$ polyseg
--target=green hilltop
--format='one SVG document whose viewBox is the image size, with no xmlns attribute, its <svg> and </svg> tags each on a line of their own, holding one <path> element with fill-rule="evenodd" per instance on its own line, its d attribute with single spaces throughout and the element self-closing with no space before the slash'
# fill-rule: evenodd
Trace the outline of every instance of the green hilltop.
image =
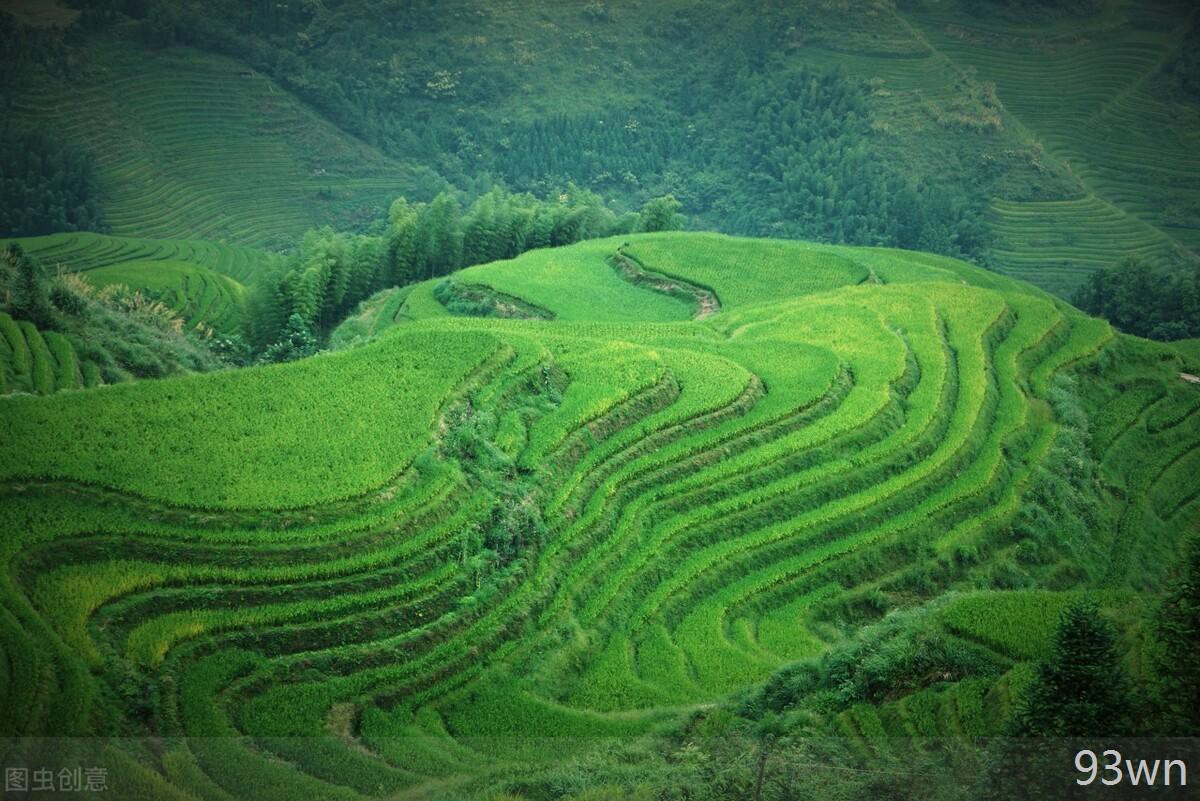
<svg viewBox="0 0 1200 801">
<path fill-rule="evenodd" d="M 1002 733 L 1067 603 L 1089 597 L 1130 631 L 1167 575 L 1180 539 L 1200 521 L 1196 455 L 1200 453 L 1200 390 L 1179 376 L 1197 370 L 1194 350 L 1127 337 L 1032 287 L 947 257 L 891 250 L 686 233 L 628 235 L 535 251 L 373 297 L 352 320 L 354 346 L 296 362 L 36 398 L 0 398 L 4 547 L 3 620 L 5 735 L 120 733 L 168 738 L 156 757 L 128 745 L 119 778 L 148 797 L 361 798 L 411 794 L 460 797 L 516 786 L 540 796 L 584 764 L 594 781 L 655 782 L 659 737 L 713 711 L 731 693 L 792 686 L 797 669 L 918 637 L 924 662 L 893 665 L 886 694 L 866 683 L 793 692 L 813 731 L 843 736 L 859 754 L 894 755 L 886 736 L 972 737 Z M 1125 647 L 1140 680 L 1155 676 L 1140 639 Z M 622 751 L 638 755 L 643 772 L 631 778 Z"/>
</svg>

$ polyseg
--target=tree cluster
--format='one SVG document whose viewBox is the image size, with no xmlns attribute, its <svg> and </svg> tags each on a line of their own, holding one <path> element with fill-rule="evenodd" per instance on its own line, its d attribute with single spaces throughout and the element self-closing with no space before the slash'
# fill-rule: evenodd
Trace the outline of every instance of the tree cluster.
<svg viewBox="0 0 1200 801">
<path fill-rule="evenodd" d="M 104 231 L 104 224 L 96 202 L 95 165 L 91 155 L 71 147 L 43 131 L 18 131 L 6 126 L 0 129 L 0 235 L 17 236 L 32 236 L 64 231 Z"/>
<path fill-rule="evenodd" d="M 1170 266 L 1151 263 L 1135 257 L 1127 257 L 1118 263 L 1092 273 L 1073 299 L 1076 305 L 1088 312 L 1106 318 L 1123 331 L 1148 338 L 1167 341 L 1200 336 L 1200 262 Z"/>
<path fill-rule="evenodd" d="M 327 228 L 307 232 L 297 248 L 274 272 L 259 281 L 251 301 L 251 341 L 274 361 L 292 359 L 298 350 L 287 343 L 303 339 L 298 328 L 319 339 L 327 335 L 358 303 L 383 288 L 408 284 L 441 276 L 467 266 L 511 258 L 531 249 L 566 245 L 587 239 L 630 232 L 669 230 L 683 226 L 679 203 L 671 196 L 649 200 L 641 214 L 616 214 L 595 194 L 572 185 L 546 201 L 494 187 L 464 209 L 456 193 L 443 192 L 428 204 L 400 198 L 393 202 L 379 235 L 348 234 Z"/>
<path fill-rule="evenodd" d="M 52 27 L 40 27 L 20 24 L 12 14 L 0 9 L 0 87 L 16 87 L 26 81 L 32 73 L 39 71 L 54 74 L 61 74 L 70 59 L 66 58 L 68 38 Z"/>
<path fill-rule="evenodd" d="M 1195 19 L 1175 54 L 1164 62 L 1161 68 L 1168 88 L 1181 96 L 1185 100 L 1192 103 L 1200 101 L 1200 19 Z"/>
<path fill-rule="evenodd" d="M 1098 13 L 1103 7 L 1101 0 L 963 0 L 962 7 L 969 13 L 976 16 L 999 18 L 1014 23 L 1021 24 L 1042 23 L 1066 17 L 1075 17 L 1086 16 Z"/>
<path fill-rule="evenodd" d="M 728 105 L 714 123 L 731 141 L 715 147 L 714 159 L 725 158 L 733 184 L 715 198 L 713 204 L 738 232 L 864 245 L 890 245 L 968 256 L 979 253 L 987 239 L 981 204 L 960 191 L 908 180 L 885 160 L 871 138 L 870 113 L 862 89 L 836 71 L 802 70 L 739 74 Z"/>
</svg>

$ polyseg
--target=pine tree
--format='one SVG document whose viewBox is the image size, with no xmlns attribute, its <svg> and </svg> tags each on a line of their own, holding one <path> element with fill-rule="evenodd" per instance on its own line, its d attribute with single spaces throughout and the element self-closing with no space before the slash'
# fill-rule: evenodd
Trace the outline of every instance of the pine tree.
<svg viewBox="0 0 1200 801">
<path fill-rule="evenodd" d="M 1087 602 L 1076 602 L 1067 606 L 1062 613 L 1050 657 L 1038 667 L 1038 672 L 1014 721 L 1014 733 L 1021 736 L 1059 737 L 1082 736 L 1128 736 L 1132 727 L 1131 687 L 1119 663 L 1115 632 L 1111 624 L 1103 619 L 1095 605 Z"/>
<path fill-rule="evenodd" d="M 1096 737 L 1109 738 L 1131 734 L 1133 716 L 1130 684 L 1119 664 L 1114 628 L 1101 617 L 1095 604 L 1080 602 L 1070 604 L 1062 613 L 1050 656 L 1038 666 L 1037 673 L 1010 725 L 1010 737 L 995 740 L 988 766 L 973 796 L 996 801 L 1018 798 L 1035 798 L 1050 801 L 1079 797 L 1071 760 L 1078 747 Z"/>
<path fill-rule="evenodd" d="M 11 303 L 11 309 L 14 316 L 27 320 L 39 328 L 48 328 L 54 326 L 54 316 L 49 300 L 48 290 L 43 279 L 40 266 L 35 259 L 22 251 L 19 245 L 13 243 L 9 245 L 8 259 L 16 265 L 16 284 Z"/>
</svg>

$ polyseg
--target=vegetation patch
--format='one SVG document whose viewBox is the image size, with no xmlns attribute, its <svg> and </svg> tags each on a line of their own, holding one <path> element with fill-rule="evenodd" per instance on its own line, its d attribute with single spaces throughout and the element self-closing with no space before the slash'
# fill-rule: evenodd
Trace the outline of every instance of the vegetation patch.
<svg viewBox="0 0 1200 801">
<path fill-rule="evenodd" d="M 443 279 L 434 286 L 433 295 L 453 315 L 481 317 L 494 317 L 508 319 L 538 319 L 549 320 L 554 318 L 553 313 L 516 297 L 499 292 L 485 285 L 461 284 L 449 279 Z"/>
</svg>

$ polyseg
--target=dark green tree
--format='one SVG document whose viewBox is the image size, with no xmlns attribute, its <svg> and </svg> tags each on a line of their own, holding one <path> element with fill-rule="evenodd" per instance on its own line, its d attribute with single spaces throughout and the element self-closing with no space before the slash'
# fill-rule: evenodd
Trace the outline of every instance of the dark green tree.
<svg viewBox="0 0 1200 801">
<path fill-rule="evenodd" d="M 990 767 L 980 776 L 981 784 L 974 796 L 990 799 L 1033 798 L 1049 800 L 1075 798 L 1080 788 L 1073 782 L 1072 757 L 1085 742 L 1095 746 L 1092 738 L 1124 737 L 1133 734 L 1134 706 L 1131 687 L 1120 664 L 1114 628 L 1102 616 L 1094 603 L 1079 601 L 1069 604 L 1061 614 L 1050 655 L 1038 666 L 1036 677 L 1028 688 L 1009 726 L 1010 737 L 998 740 L 990 751 Z"/>
<path fill-rule="evenodd" d="M 667 231 L 680 229 L 683 224 L 683 216 L 679 213 L 683 205 L 672 195 L 650 199 L 643 207 L 639 221 L 638 230 L 646 232 Z"/>
<path fill-rule="evenodd" d="M 318 345 L 317 340 L 308 324 L 297 314 L 293 313 L 289 318 L 280 340 L 269 346 L 260 356 L 259 361 L 265 363 L 291 361 L 315 354 Z"/>
<path fill-rule="evenodd" d="M 25 253 L 18 243 L 10 243 L 5 250 L 4 255 L 6 274 L 3 284 L 11 288 L 7 293 L 7 305 L 13 317 L 26 320 L 41 328 L 55 327 L 55 319 L 49 296 L 49 291 L 40 266 L 37 260 Z"/>
<path fill-rule="evenodd" d="M 90 154 L 66 143 L 50 133 L 36 130 L 15 130 L 0 121 L 0 236 L 35 236 L 61 231 L 105 230 L 96 203 L 95 163 Z M 0 63 L 4 63 L 3 39 L 0 35 Z"/>
<path fill-rule="evenodd" d="M 1119 662 L 1115 629 L 1101 616 L 1095 604 L 1080 601 L 1068 605 L 1062 613 L 1049 658 L 1039 665 L 1036 676 L 1014 718 L 1013 733 L 1019 736 L 1054 737 L 1089 736 L 1122 736 L 1131 734 L 1134 708 L 1131 686 Z"/>
<path fill-rule="evenodd" d="M 1140 258 L 1127 257 L 1115 264 L 1092 273 L 1076 294 L 1073 302 L 1086 311 L 1107 318 L 1125 332 L 1160 340 L 1169 340 L 1200 336 L 1200 263 L 1180 260 L 1173 264 L 1159 263 L 1152 264 Z"/>
<path fill-rule="evenodd" d="M 429 278 L 450 273 L 461 265 L 463 249 L 463 235 L 460 223 L 460 207 L 457 199 L 451 192 L 443 192 L 424 210 L 419 223 L 419 239 L 425 263 L 428 271 L 425 277 Z"/>
<path fill-rule="evenodd" d="M 416 281 L 426 273 L 420 258 L 418 235 L 418 221 L 421 210 L 402 197 L 394 201 L 389 209 L 387 234 L 388 240 L 388 284 L 396 286 Z"/>
<path fill-rule="evenodd" d="M 1161 680 L 1161 691 L 1167 714 L 1169 734 L 1194 737 L 1200 735 L 1200 661 L 1197 657 L 1197 648 L 1200 644 L 1200 536 L 1193 535 L 1187 542 L 1181 570 L 1165 591 L 1154 627 L 1159 648 L 1154 661 Z"/>
</svg>

